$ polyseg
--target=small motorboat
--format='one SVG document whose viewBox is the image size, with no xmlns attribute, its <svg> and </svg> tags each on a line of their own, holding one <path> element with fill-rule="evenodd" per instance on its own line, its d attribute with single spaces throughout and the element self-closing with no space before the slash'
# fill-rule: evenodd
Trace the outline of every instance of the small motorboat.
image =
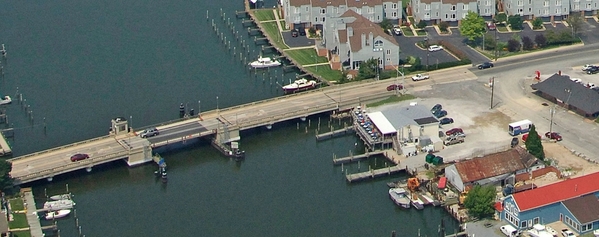
<svg viewBox="0 0 599 237">
<path fill-rule="evenodd" d="M 264 68 L 280 66 L 281 64 L 282 63 L 278 61 L 268 57 L 264 57 L 260 56 L 258 59 L 258 60 L 251 62 L 249 65 L 254 68 Z"/>
<path fill-rule="evenodd" d="M 10 104 L 12 101 L 11 97 L 9 96 L 5 96 L 1 98 L 0 101 L 0 105 Z"/>
<path fill-rule="evenodd" d="M 74 205 L 75 207 L 75 203 L 71 200 L 60 200 L 56 201 L 51 201 L 44 203 L 44 209 L 49 209 L 47 210 L 55 211 L 64 209 L 68 209 L 73 208 Z"/>
<path fill-rule="evenodd" d="M 296 80 L 292 83 L 284 86 L 281 88 L 286 92 L 292 92 L 300 90 L 309 89 L 316 87 L 316 82 L 312 80 L 308 80 L 304 78 Z"/>
<path fill-rule="evenodd" d="M 71 194 L 61 194 L 59 195 L 54 195 L 49 197 L 50 200 L 58 201 L 59 200 L 70 200 L 71 198 Z"/>
<path fill-rule="evenodd" d="M 410 200 L 405 189 L 401 188 L 392 188 L 388 190 L 390 198 L 394 201 L 394 203 L 397 205 L 404 208 L 410 208 Z"/>
<path fill-rule="evenodd" d="M 71 212 L 71 210 L 67 209 L 63 209 L 61 210 L 53 211 L 46 213 L 45 218 L 47 220 L 49 220 L 61 218 L 66 216 L 70 214 Z"/>
</svg>

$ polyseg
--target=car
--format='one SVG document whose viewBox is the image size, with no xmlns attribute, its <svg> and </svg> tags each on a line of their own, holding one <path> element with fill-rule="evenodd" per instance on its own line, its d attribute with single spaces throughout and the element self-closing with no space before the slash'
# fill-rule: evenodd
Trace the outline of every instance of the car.
<svg viewBox="0 0 599 237">
<path fill-rule="evenodd" d="M 562 229 L 561 232 L 563 237 L 576 237 L 576 235 L 571 231 L 567 229 Z"/>
<path fill-rule="evenodd" d="M 582 71 L 587 71 L 589 68 L 596 67 L 595 65 L 587 64 L 582 67 Z"/>
<path fill-rule="evenodd" d="M 149 128 L 142 131 L 139 135 L 141 138 L 145 138 L 154 136 L 159 135 L 159 132 L 157 128 L 153 127 L 151 128 Z"/>
<path fill-rule="evenodd" d="M 578 78 L 570 78 L 571 81 L 578 83 L 582 83 L 582 79 Z"/>
<path fill-rule="evenodd" d="M 430 78 L 430 76 L 422 74 L 417 74 L 414 76 L 412 76 L 412 80 L 414 81 L 418 81 L 428 79 Z"/>
<path fill-rule="evenodd" d="M 431 45 L 428 47 L 428 51 L 431 52 L 433 52 L 443 50 L 443 47 L 438 45 Z"/>
<path fill-rule="evenodd" d="M 440 120 L 440 124 L 442 125 L 446 124 L 450 124 L 454 122 L 455 121 L 451 118 L 443 118 Z"/>
<path fill-rule="evenodd" d="M 525 143 L 527 139 L 529 134 L 527 133 L 526 135 L 525 133 L 522 137 L 522 139 Z M 541 137 L 542 136 L 538 135 L 538 138 L 541 139 Z"/>
<path fill-rule="evenodd" d="M 399 84 L 392 84 L 388 86 L 387 87 L 387 91 L 401 90 L 403 89 L 403 85 Z"/>
<path fill-rule="evenodd" d="M 462 129 L 460 128 L 453 128 L 445 132 L 446 137 L 447 136 L 451 136 L 459 134 L 463 134 L 464 133 Z"/>
<path fill-rule="evenodd" d="M 546 137 L 552 140 L 560 141 L 562 140 L 562 136 L 559 133 L 555 132 L 547 132 L 546 134 L 545 132 L 545 137 Z"/>
<path fill-rule="evenodd" d="M 437 112 L 433 114 L 436 118 L 441 118 L 447 115 L 447 111 L 443 110 L 441 110 L 437 111 Z"/>
<path fill-rule="evenodd" d="M 589 83 L 591 82 L 588 83 L 584 86 L 590 89 L 596 88 L 597 86 L 593 83 Z"/>
<path fill-rule="evenodd" d="M 89 158 L 89 155 L 88 154 L 78 153 L 79 154 L 75 154 L 70 157 L 70 160 L 73 162 L 75 162 L 87 159 Z"/>
<path fill-rule="evenodd" d="M 490 68 L 494 67 L 494 64 L 490 62 L 485 62 L 481 64 L 480 63 L 477 67 L 479 68 L 477 69 L 483 69 Z"/>
<path fill-rule="evenodd" d="M 513 137 L 515 138 L 512 138 L 511 143 L 512 144 L 510 144 L 512 148 L 513 148 L 519 144 L 519 139 L 517 137 Z"/>
<path fill-rule="evenodd" d="M 433 106 L 431 110 L 431 114 L 432 112 L 433 114 L 440 110 L 442 110 L 442 106 L 441 104 L 437 104 Z"/>
<path fill-rule="evenodd" d="M 444 141 L 444 145 L 448 146 L 451 145 L 457 144 L 459 143 L 463 143 L 464 141 L 464 137 L 460 136 L 450 136 Z"/>
<path fill-rule="evenodd" d="M 399 26 L 394 26 L 393 31 L 394 34 L 398 36 L 402 35 L 402 34 L 401 30 Z"/>
<path fill-rule="evenodd" d="M 496 26 L 495 23 L 491 22 L 487 22 L 487 29 L 490 31 L 494 31 L 496 30 Z"/>
<path fill-rule="evenodd" d="M 299 31 L 299 35 L 301 36 L 305 36 L 306 34 L 305 28 L 299 28 L 298 31 Z"/>
<path fill-rule="evenodd" d="M 293 29 L 291 32 L 291 36 L 294 37 L 298 37 L 299 35 L 299 31 L 297 29 Z"/>
<path fill-rule="evenodd" d="M 586 69 L 587 74 L 594 74 L 599 72 L 599 67 L 593 67 L 589 68 L 587 71 Z"/>
<path fill-rule="evenodd" d="M 514 237 L 518 236 L 518 230 L 512 226 L 510 225 L 503 225 L 505 226 L 501 226 L 500 229 L 503 234 L 509 237 Z"/>
</svg>

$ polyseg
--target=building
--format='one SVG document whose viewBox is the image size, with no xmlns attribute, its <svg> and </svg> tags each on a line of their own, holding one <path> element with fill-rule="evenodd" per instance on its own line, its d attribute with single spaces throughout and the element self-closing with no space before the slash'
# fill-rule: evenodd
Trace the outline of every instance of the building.
<svg viewBox="0 0 599 237">
<path fill-rule="evenodd" d="M 531 85 L 532 89 L 536 90 L 534 93 L 552 102 L 569 109 L 585 117 L 596 118 L 599 114 L 599 94 L 597 91 L 588 88 L 584 85 L 571 80 L 569 76 L 555 74 L 550 77 L 540 82 Z"/>
<path fill-rule="evenodd" d="M 445 174 L 449 182 L 460 191 L 464 191 L 468 186 L 477 185 L 499 185 L 503 186 L 507 184 L 514 184 L 515 176 L 518 174 L 529 172 L 535 169 L 543 168 L 545 165 L 536 165 L 537 159 L 528 153 L 524 148 L 518 147 L 506 151 L 488 155 L 480 158 L 476 158 L 459 162 L 445 168 Z"/>
<path fill-rule="evenodd" d="M 596 15 L 598 14 L 599 6 L 599 0 L 570 0 L 570 8 L 572 12 L 582 12 L 584 16 L 591 16 Z"/>
<path fill-rule="evenodd" d="M 298 28 L 302 27 L 306 28 L 313 27 L 317 29 L 322 29 L 325 22 L 330 18 L 339 17 L 347 11 L 352 10 L 370 21 L 377 23 L 383 21 L 384 18 L 390 19 L 396 24 L 401 23 L 402 15 L 402 2 L 399 0 L 395 1 L 389 0 L 281 0 L 280 3 L 284 19 L 289 28 Z"/>
<path fill-rule="evenodd" d="M 348 10 L 340 16 L 332 18 L 328 21 L 323 30 L 323 43 L 329 53 L 329 58 L 334 69 L 341 69 L 341 65 L 348 70 L 358 70 L 361 63 L 373 58 L 379 60 L 379 68 L 394 69 L 399 63 L 399 55 L 400 51 L 399 46 L 395 38 L 388 34 L 379 26 L 353 10 Z"/>
<path fill-rule="evenodd" d="M 501 211 L 501 219 L 505 220 L 516 228 L 522 229 L 531 227 L 535 224 L 545 224 L 560 221 L 579 234 L 585 234 L 599 228 L 599 181 L 599 172 L 579 177 L 570 179 L 522 192 L 516 193 L 505 198 L 502 204 L 499 208 Z"/>
<path fill-rule="evenodd" d="M 434 24 L 438 24 L 441 22 L 447 22 L 454 25 L 458 24 L 466 15 L 470 10 L 479 14 L 478 4 L 477 0 L 411 0 L 411 8 L 414 19 L 414 24 L 422 20 L 426 22 L 429 25 Z M 488 15 L 494 15 L 495 9 L 494 1 L 490 0 L 483 4 L 491 4 L 489 5 L 484 5 L 483 10 Z"/>
<path fill-rule="evenodd" d="M 564 20 L 569 15 L 570 11 L 570 0 L 504 0 L 503 3 L 504 9 L 507 15 L 518 15 L 523 16 L 524 20 L 532 20 L 537 17 L 541 17 L 545 22 L 552 21 L 550 22 Z M 574 1 L 581 1 L 579 0 L 571 0 Z"/>
</svg>

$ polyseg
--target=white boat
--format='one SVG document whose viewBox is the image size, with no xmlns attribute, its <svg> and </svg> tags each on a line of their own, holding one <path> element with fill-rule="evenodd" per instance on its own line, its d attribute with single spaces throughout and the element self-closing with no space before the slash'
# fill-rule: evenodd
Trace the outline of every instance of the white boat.
<svg viewBox="0 0 599 237">
<path fill-rule="evenodd" d="M 0 105 L 10 104 L 12 101 L 11 97 L 9 96 L 5 96 L 1 98 L 0 101 Z"/>
<path fill-rule="evenodd" d="M 49 201 L 45 203 L 44 204 L 44 209 L 47 209 L 51 211 L 55 211 L 64 209 L 68 209 L 73 208 L 73 206 L 76 204 L 71 200 L 60 200 L 56 201 Z"/>
<path fill-rule="evenodd" d="M 67 209 L 61 209 L 63 210 L 53 211 L 46 213 L 45 218 L 47 220 L 49 220 L 61 218 L 66 216 L 70 214 L 71 212 L 71 210 Z"/>
<path fill-rule="evenodd" d="M 424 209 L 424 202 L 418 198 L 414 199 L 412 199 L 410 200 L 412 205 L 413 206 L 417 209 L 419 210 Z"/>
<path fill-rule="evenodd" d="M 279 66 L 282 64 L 279 61 L 272 59 L 268 57 L 264 57 L 260 56 L 258 59 L 258 60 L 251 62 L 249 65 L 254 68 L 265 68 Z"/>
<path fill-rule="evenodd" d="M 394 201 L 394 203 L 397 205 L 404 208 L 410 208 L 410 200 L 408 196 L 407 195 L 407 191 L 403 188 L 392 188 L 388 190 L 390 198 Z"/>
<path fill-rule="evenodd" d="M 553 237 L 553 234 L 552 234 L 548 231 L 544 225 L 539 224 L 535 224 L 532 229 L 527 231 L 528 234 L 532 237 Z"/>
<path fill-rule="evenodd" d="M 282 89 L 287 92 L 291 92 L 299 90 L 308 89 L 314 88 L 316 86 L 316 82 L 311 80 L 308 80 L 304 78 L 296 80 L 294 82 L 288 85 L 283 86 Z"/>
<path fill-rule="evenodd" d="M 593 233 L 595 237 L 599 237 L 599 228 L 598 230 L 594 230 Z"/>
<path fill-rule="evenodd" d="M 71 199 L 71 195 L 69 194 L 62 194 L 58 195 L 54 195 L 48 198 L 55 201 L 62 200 L 66 200 Z"/>
</svg>

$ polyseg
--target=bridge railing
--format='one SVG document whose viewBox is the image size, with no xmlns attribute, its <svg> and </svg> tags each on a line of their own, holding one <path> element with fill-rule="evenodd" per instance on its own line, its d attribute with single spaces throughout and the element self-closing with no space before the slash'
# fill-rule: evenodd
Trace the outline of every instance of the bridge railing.
<svg viewBox="0 0 599 237">
<path fill-rule="evenodd" d="M 41 151 L 13 158 L 9 159 L 6 160 L 10 162 L 17 160 L 34 156 L 59 150 L 75 146 L 92 142 L 112 137 L 112 135 L 106 135 L 104 136 L 103 136 L 86 140 L 69 144 Z"/>
</svg>

